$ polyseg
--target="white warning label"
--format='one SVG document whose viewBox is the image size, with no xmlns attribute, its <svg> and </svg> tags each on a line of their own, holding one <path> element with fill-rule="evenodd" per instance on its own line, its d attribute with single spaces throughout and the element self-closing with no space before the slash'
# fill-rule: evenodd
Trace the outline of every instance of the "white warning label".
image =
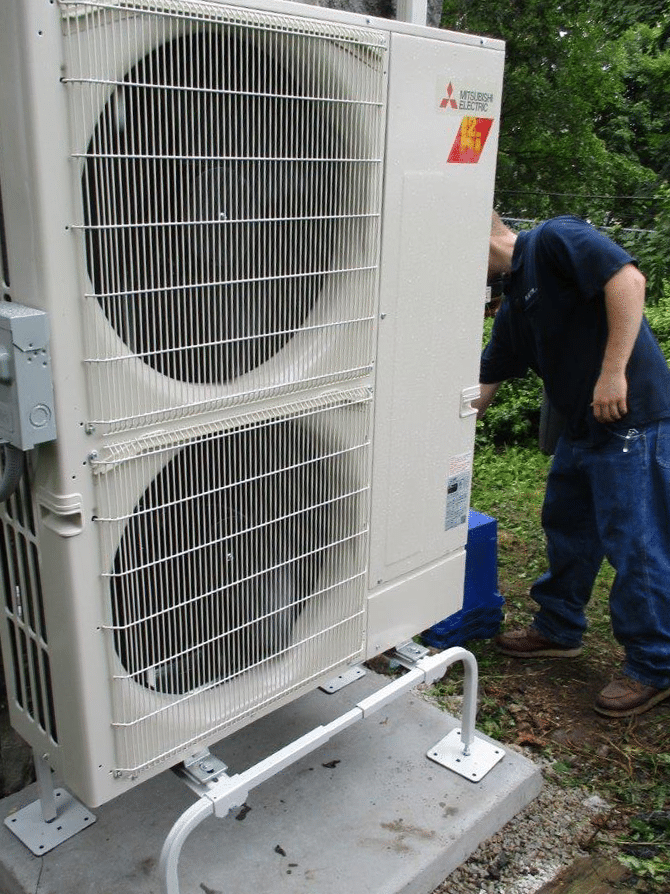
<svg viewBox="0 0 670 894">
<path fill-rule="evenodd" d="M 446 493 L 445 531 L 467 523 L 468 517 L 469 498 L 472 473 L 473 453 L 466 453 L 452 457 L 449 464 Z"/>
</svg>

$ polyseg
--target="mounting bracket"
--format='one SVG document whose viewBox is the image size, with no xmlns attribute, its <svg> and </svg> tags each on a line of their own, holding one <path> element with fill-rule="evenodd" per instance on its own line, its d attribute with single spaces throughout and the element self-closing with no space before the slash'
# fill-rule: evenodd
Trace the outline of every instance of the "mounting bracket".
<svg viewBox="0 0 670 894">
<path fill-rule="evenodd" d="M 179 894 L 178 863 L 182 846 L 192 831 L 209 816 L 225 817 L 231 809 L 243 805 L 252 789 L 316 749 L 338 733 L 370 715 L 420 683 L 430 683 L 440 678 L 451 664 L 461 661 L 465 668 L 463 708 L 456 753 L 451 768 L 472 781 L 479 781 L 503 756 L 502 748 L 496 748 L 496 761 L 482 759 L 482 752 L 494 747 L 475 737 L 475 723 L 478 675 L 476 659 L 469 651 L 459 647 L 454 647 L 439 653 L 419 658 L 408 672 L 359 702 L 350 710 L 326 725 L 317 727 L 243 772 L 231 776 L 217 767 L 216 779 L 196 783 L 189 773 L 188 785 L 201 797 L 178 818 L 165 840 L 160 857 L 160 876 L 163 894 Z M 441 742 L 427 753 L 431 759 L 436 759 L 433 752 L 441 752 Z M 454 747 L 451 740 L 446 748 L 450 750 Z"/>
<path fill-rule="evenodd" d="M 64 789 L 54 789 L 51 769 L 44 757 L 34 752 L 34 761 L 40 798 L 18 811 L 6 817 L 4 824 L 35 856 L 41 856 L 96 822 L 96 816 Z"/>
</svg>

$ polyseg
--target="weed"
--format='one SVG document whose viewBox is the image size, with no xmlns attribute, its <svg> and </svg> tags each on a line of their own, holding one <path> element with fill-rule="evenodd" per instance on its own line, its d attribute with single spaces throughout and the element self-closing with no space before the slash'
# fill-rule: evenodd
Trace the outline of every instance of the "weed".
<svg viewBox="0 0 670 894">
<path fill-rule="evenodd" d="M 619 858 L 623 864 L 641 878 L 662 884 L 670 882 L 670 812 L 656 811 L 634 817 L 629 824 L 629 836 L 619 840 L 623 852 Z"/>
</svg>

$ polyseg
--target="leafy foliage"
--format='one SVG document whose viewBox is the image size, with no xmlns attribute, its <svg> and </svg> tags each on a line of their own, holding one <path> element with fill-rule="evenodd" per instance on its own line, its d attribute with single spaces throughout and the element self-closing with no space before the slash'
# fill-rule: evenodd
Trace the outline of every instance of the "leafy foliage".
<svg viewBox="0 0 670 894">
<path fill-rule="evenodd" d="M 670 285 L 670 266 L 670 185 L 663 183 L 659 189 L 658 196 L 659 212 L 654 230 L 643 232 L 622 232 L 613 236 L 637 258 L 640 268 L 647 277 L 647 303 L 653 304 L 662 299 L 664 292 Z"/>
<path fill-rule="evenodd" d="M 531 444 L 536 443 L 542 397 L 542 384 L 539 378 L 532 372 L 522 379 L 514 379 L 502 383 L 492 404 L 477 427 L 476 442 L 478 450 L 492 445 L 497 447 L 513 444 Z M 484 345 L 490 336 L 493 320 L 490 318 L 484 321 Z"/>
<path fill-rule="evenodd" d="M 550 5 L 542 0 L 444 0 L 442 24 L 446 27 L 480 33 L 506 40 L 506 58 L 495 204 L 504 216 L 539 220 L 569 211 L 596 224 L 657 231 L 643 266 L 657 296 L 663 278 L 670 273 L 668 185 L 670 178 L 670 6 L 661 0 L 634 3 L 630 0 L 576 0 Z"/>
<path fill-rule="evenodd" d="M 660 809 L 638 815 L 630 820 L 628 837 L 622 841 L 623 851 L 619 858 L 621 862 L 641 878 L 664 884 L 670 882 L 670 812 Z M 670 764 L 670 754 L 663 753 L 657 756 L 661 774 L 667 774 Z M 662 803 L 667 801 L 667 790 L 664 797 Z"/>
<path fill-rule="evenodd" d="M 596 123 L 596 128 L 609 149 L 643 165 L 667 181 L 670 171 L 670 133 L 666 111 L 670 102 L 670 49 L 666 46 L 670 23 L 670 18 L 666 11 L 666 24 L 657 24 L 652 27 L 643 23 L 637 23 L 624 32 L 617 42 L 610 45 L 612 50 L 611 69 L 618 82 L 619 91 L 607 98 L 602 117 Z"/>
<path fill-rule="evenodd" d="M 667 359 L 670 361 L 670 281 L 666 281 L 665 288 L 662 297 L 654 304 L 648 305 L 646 309 L 646 315 L 650 325 Z"/>
<path fill-rule="evenodd" d="M 542 383 L 533 372 L 523 379 L 515 379 L 502 383 L 496 395 L 495 401 L 487 411 L 477 431 L 477 444 L 478 449 L 488 444 L 499 446 L 514 444 L 530 445 L 536 443 L 540 417 L 542 398 Z"/>
</svg>

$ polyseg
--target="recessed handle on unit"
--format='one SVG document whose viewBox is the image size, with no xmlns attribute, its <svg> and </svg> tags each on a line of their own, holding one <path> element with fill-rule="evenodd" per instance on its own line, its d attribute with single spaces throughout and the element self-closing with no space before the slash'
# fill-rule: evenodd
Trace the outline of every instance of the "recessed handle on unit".
<svg viewBox="0 0 670 894">
<path fill-rule="evenodd" d="M 83 500 L 80 494 L 72 494 L 64 495 L 51 493 L 40 487 L 36 493 L 36 498 L 39 509 L 40 518 L 43 525 L 62 537 L 71 537 L 80 534 L 84 527 Z"/>
<path fill-rule="evenodd" d="M 472 401 L 480 397 L 481 392 L 479 384 L 464 388 L 461 393 L 460 413 L 459 414 L 461 418 L 463 418 L 477 414 L 477 409 L 472 406 Z"/>
</svg>

